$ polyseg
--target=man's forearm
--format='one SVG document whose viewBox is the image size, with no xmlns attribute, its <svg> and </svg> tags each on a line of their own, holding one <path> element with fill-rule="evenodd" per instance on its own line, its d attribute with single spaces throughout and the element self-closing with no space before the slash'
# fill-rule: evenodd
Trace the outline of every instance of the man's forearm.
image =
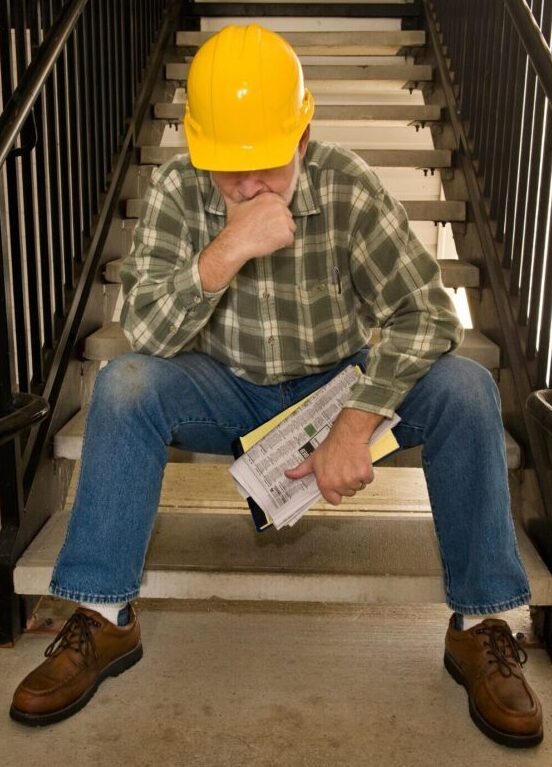
<svg viewBox="0 0 552 767">
<path fill-rule="evenodd" d="M 242 267 L 246 259 L 240 257 L 232 236 L 227 230 L 223 230 L 202 252 L 198 264 L 199 274 L 203 290 L 210 293 L 215 293 L 226 287 L 234 276 Z"/>
<path fill-rule="evenodd" d="M 385 417 L 379 414 L 370 412 L 356 408 L 347 407 L 342 409 L 334 425 L 341 430 L 346 430 L 350 434 L 352 438 L 359 441 L 368 442 L 376 428 L 381 424 Z"/>
</svg>

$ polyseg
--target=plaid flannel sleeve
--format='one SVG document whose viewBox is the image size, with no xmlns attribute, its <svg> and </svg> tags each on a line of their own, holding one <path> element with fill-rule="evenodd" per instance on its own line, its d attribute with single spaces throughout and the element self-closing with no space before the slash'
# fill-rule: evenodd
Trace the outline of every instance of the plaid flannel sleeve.
<svg viewBox="0 0 552 767">
<path fill-rule="evenodd" d="M 170 172 L 163 173 L 155 169 L 145 200 L 144 210 L 135 230 L 132 249 L 122 266 L 121 273 L 124 301 L 121 314 L 121 326 L 134 351 L 164 357 L 172 357 L 193 343 L 194 338 L 209 319 L 225 290 L 213 294 L 203 291 L 198 268 L 200 252 L 195 252 L 183 207 L 182 196 L 178 194 L 178 178 Z"/>
<path fill-rule="evenodd" d="M 377 199 L 366 203 L 353 234 L 352 276 L 354 284 L 375 324 L 381 328 L 380 341 L 371 348 L 366 372 L 352 390 L 346 406 L 378 413 L 390 418 L 418 379 L 423 376 L 440 356 L 457 348 L 463 337 L 463 330 L 452 303 L 442 283 L 438 263 L 423 247 L 410 228 L 403 206 L 380 187 Z"/>
</svg>

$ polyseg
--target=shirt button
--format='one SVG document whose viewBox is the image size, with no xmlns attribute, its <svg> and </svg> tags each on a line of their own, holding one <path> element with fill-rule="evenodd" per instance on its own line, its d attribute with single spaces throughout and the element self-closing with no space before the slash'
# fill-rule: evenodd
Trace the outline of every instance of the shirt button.
<svg viewBox="0 0 552 767">
<path fill-rule="evenodd" d="M 176 325 L 172 324 L 170 324 L 169 327 L 170 332 L 176 332 L 177 328 Z"/>
<path fill-rule="evenodd" d="M 271 336 L 267 339 L 267 343 L 273 345 L 275 341 L 275 338 L 272 336 Z"/>
<path fill-rule="evenodd" d="M 201 302 L 201 300 L 200 296 L 196 296 L 198 295 L 194 296 L 193 301 L 196 305 L 197 304 Z"/>
<path fill-rule="evenodd" d="M 263 298 L 267 299 L 271 296 L 270 295 L 269 293 L 265 291 L 263 294 Z"/>
</svg>

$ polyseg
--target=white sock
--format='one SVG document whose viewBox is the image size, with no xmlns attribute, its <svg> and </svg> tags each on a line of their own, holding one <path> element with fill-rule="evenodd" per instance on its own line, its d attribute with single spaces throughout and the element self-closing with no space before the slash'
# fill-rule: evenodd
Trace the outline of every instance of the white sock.
<svg viewBox="0 0 552 767">
<path fill-rule="evenodd" d="M 480 623 L 486 619 L 497 619 L 500 617 L 495 614 L 489 614 L 485 615 L 468 615 L 463 616 L 463 630 L 465 631 L 470 629 L 474 626 Z"/>
<path fill-rule="evenodd" d="M 119 613 L 122 609 L 126 607 L 127 602 L 121 602 L 119 603 L 81 603 L 81 607 L 98 612 L 102 616 L 115 625 L 117 625 Z"/>
</svg>

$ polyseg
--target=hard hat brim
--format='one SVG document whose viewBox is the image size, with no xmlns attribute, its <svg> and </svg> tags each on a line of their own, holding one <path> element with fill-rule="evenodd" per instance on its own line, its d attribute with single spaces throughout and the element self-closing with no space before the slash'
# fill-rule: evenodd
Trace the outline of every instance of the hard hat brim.
<svg viewBox="0 0 552 767">
<path fill-rule="evenodd" d="M 292 160 L 300 140 L 314 113 L 314 100 L 310 92 L 306 89 L 304 104 L 297 125 L 284 137 L 280 135 L 271 142 L 270 137 L 265 141 L 254 146 L 246 144 L 223 145 L 214 141 L 209 141 L 197 135 L 187 108 L 183 123 L 192 165 L 198 169 L 207 171 L 232 172 L 262 170 L 285 166 Z"/>
</svg>

